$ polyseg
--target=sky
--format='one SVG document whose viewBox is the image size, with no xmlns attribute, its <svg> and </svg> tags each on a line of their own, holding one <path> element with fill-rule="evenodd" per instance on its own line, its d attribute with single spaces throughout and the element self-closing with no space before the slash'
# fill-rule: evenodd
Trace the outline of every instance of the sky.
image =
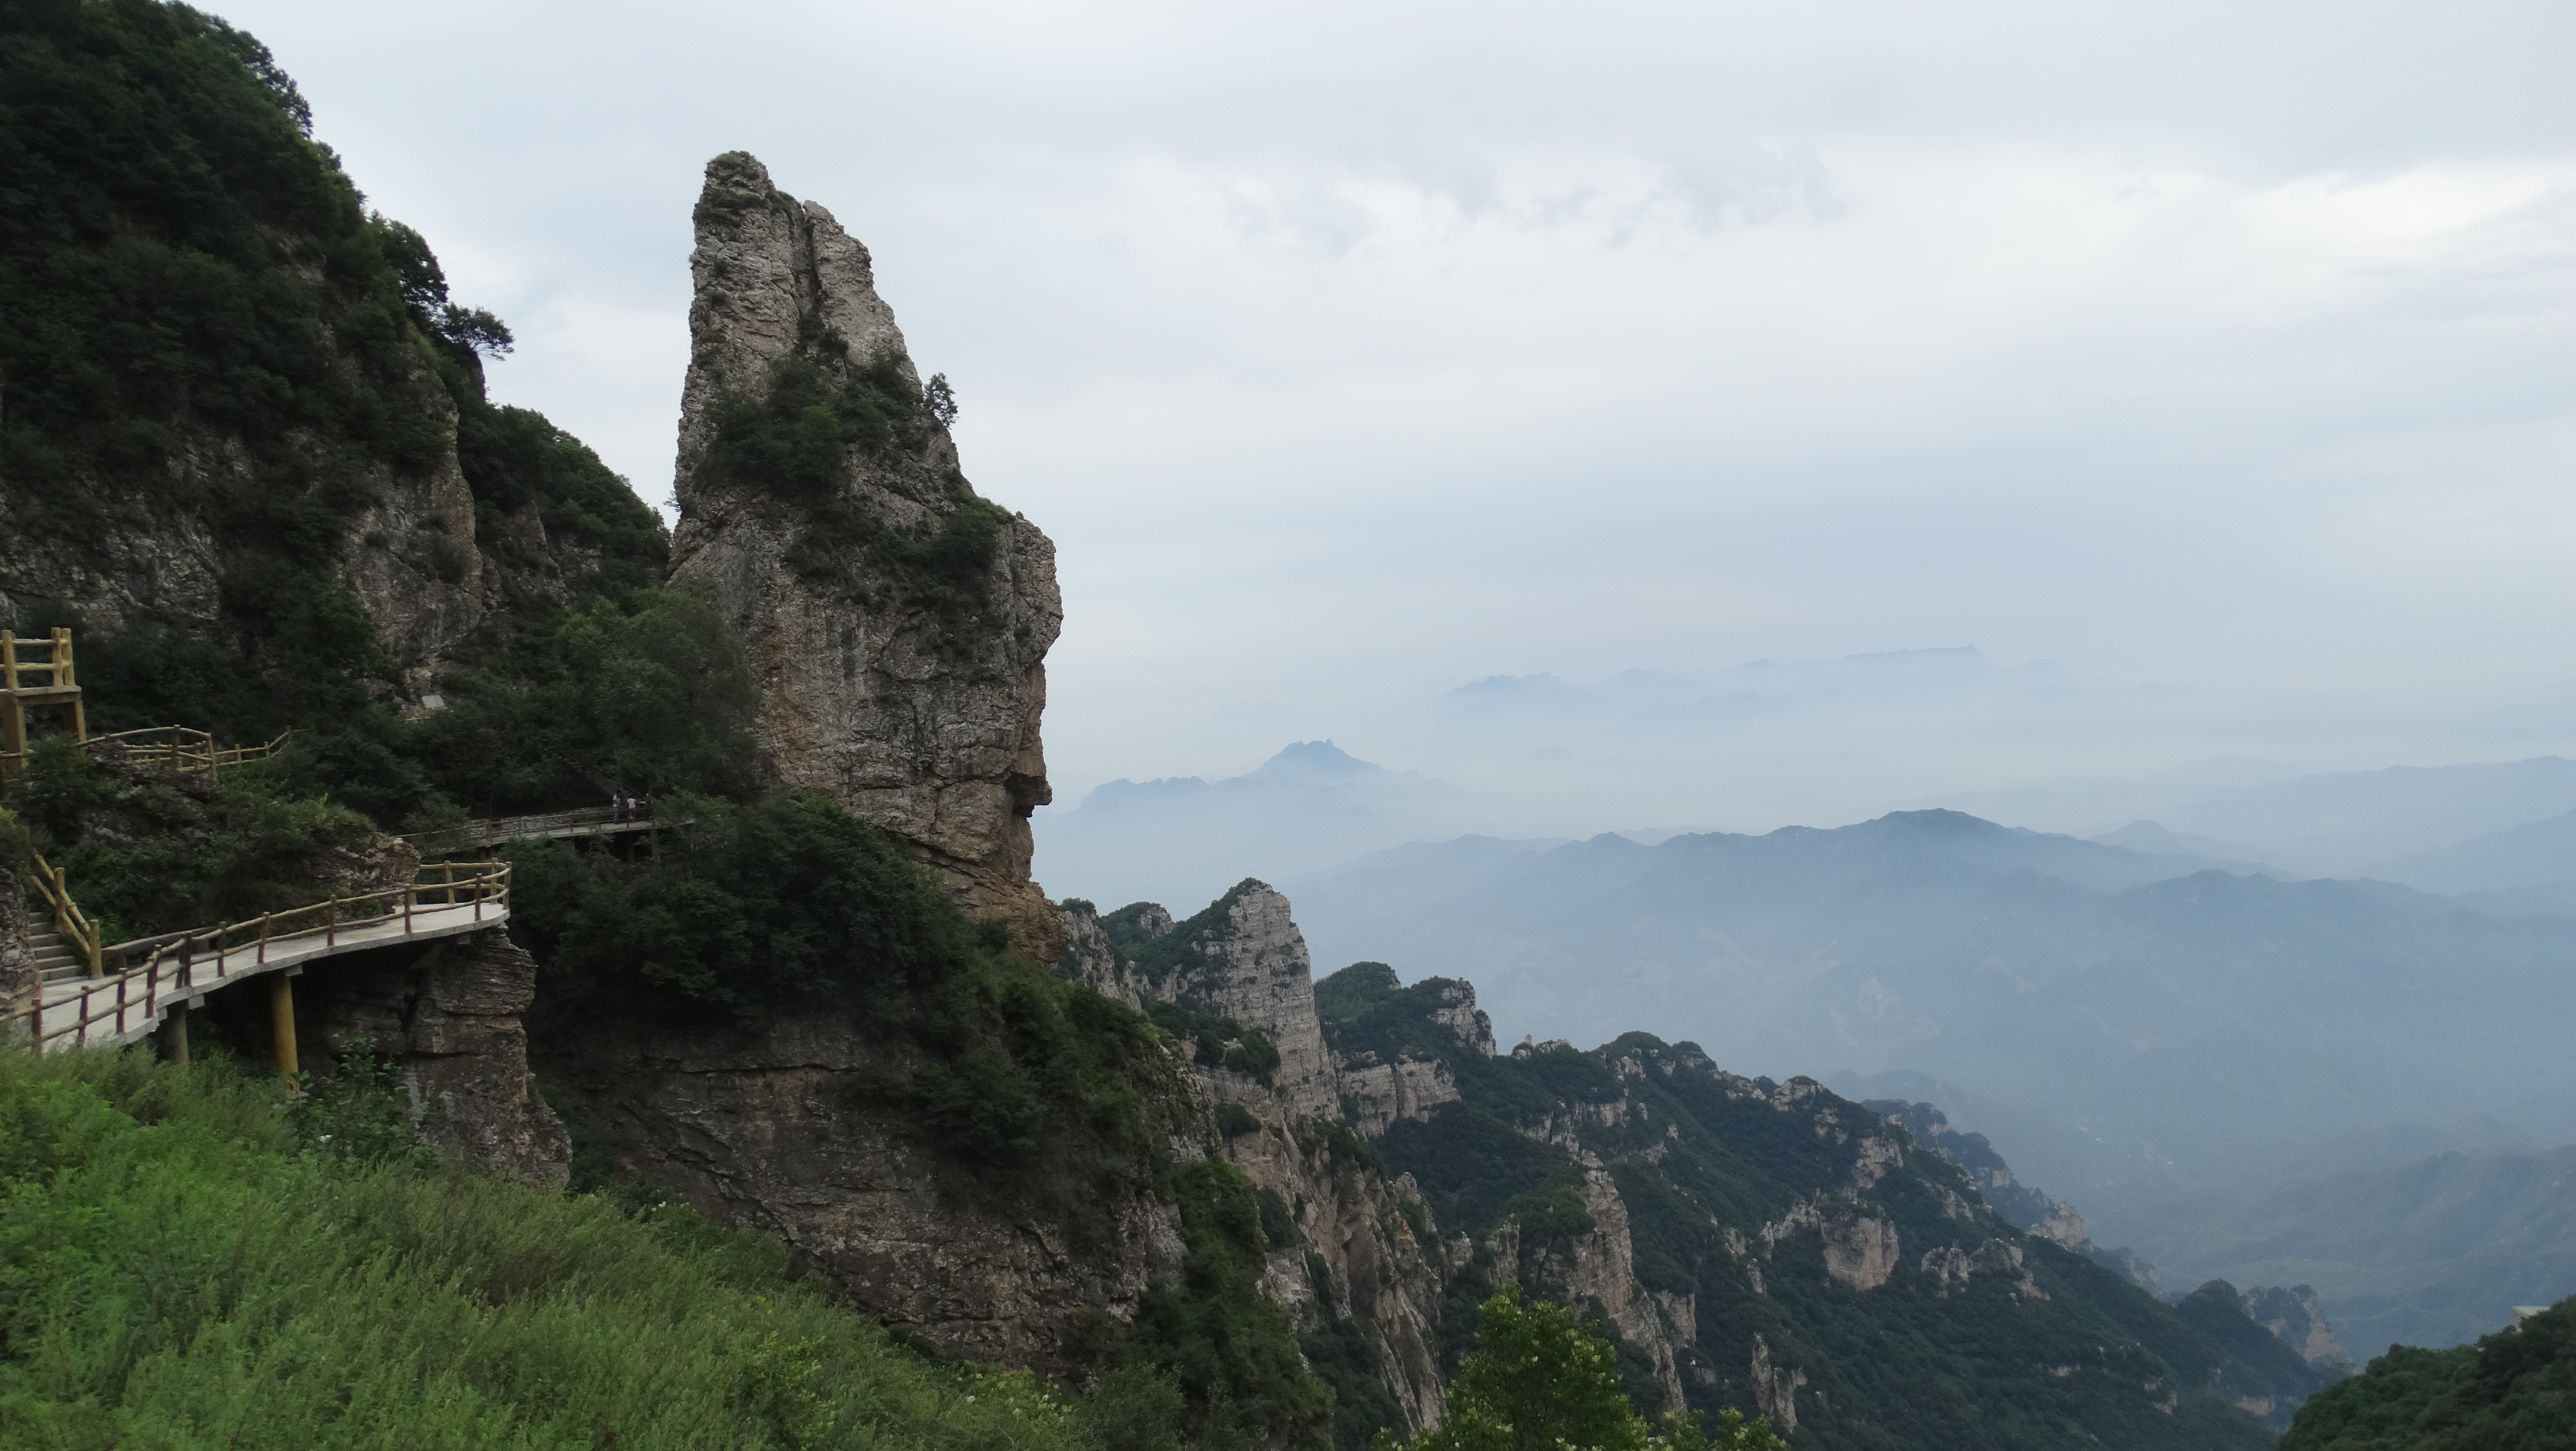
<svg viewBox="0 0 2576 1451">
<path fill-rule="evenodd" d="M 1943 793 L 2245 755 L 2321 770 L 2576 753 L 2576 488 L 2576 8 L 2548 3 L 1342 4 L 369 3 L 239 0 L 213 7 L 271 44 L 372 203 L 430 237 L 461 300 L 502 314 L 520 343 L 492 386 L 583 436 L 651 502 L 667 500 L 686 335 L 688 215 L 708 156 L 741 147 L 865 241 L 921 368 L 952 379 L 969 476 L 1056 540 L 1068 621 L 1051 661 L 1047 745 L 1062 804 L 1109 778 L 1236 774 L 1301 738 L 1492 791 L 1594 749 L 1582 733 L 1452 756 L 1441 703 L 1487 676 L 1721 681 L 1728 667 L 1970 645 L 1997 668 L 2063 671 L 2103 703 L 2024 752 L 1969 729 L 1926 733 L 1902 689 L 1821 740 L 1705 733 L 1652 771 L 1558 775 L 1552 829 L 1613 826 L 1816 822 Z M 2140 689 L 2168 708 L 2124 717 Z"/>
</svg>

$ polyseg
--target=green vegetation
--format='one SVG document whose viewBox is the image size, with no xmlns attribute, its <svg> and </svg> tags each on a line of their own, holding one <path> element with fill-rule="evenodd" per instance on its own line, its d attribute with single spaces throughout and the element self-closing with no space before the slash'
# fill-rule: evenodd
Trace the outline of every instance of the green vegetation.
<svg viewBox="0 0 2576 1451">
<path fill-rule="evenodd" d="M 1749 1421 L 1731 1407 L 1722 1413 L 1720 1436 L 1709 1440 L 1696 1413 L 1677 1412 L 1666 1419 L 1666 1436 L 1655 1437 L 1623 1392 L 1614 1347 L 1588 1330 L 1570 1309 L 1544 1301 L 1528 1301 L 1516 1285 L 1482 1304 L 1473 1349 L 1449 1389 L 1447 1419 L 1410 1443 L 1410 1451 L 1558 1451 L 1569 1446 L 1604 1451 L 1787 1451 L 1787 1444 L 1772 1433 L 1767 1418 Z M 1377 1442 L 1386 1451 L 1397 1445 L 1390 1433 Z"/>
<path fill-rule="evenodd" d="M 309 110 L 264 46 L 213 17 L 153 0 L 18 5 L 0 42 L 0 158 L 0 374 L 0 526 L 112 575 L 131 566 L 116 539 L 193 525 L 213 544 L 215 618 L 144 614 L 97 631 L 69 603 L 21 597 L 16 629 L 75 628 L 94 730 L 185 724 L 238 744 L 299 730 L 303 785 L 392 826 L 474 797 L 473 783 L 432 783 L 399 716 L 403 683 L 344 579 L 355 549 L 383 549 L 431 584 L 460 584 L 479 552 L 504 585 L 487 657 L 508 660 L 514 633 L 549 631 L 548 616 L 599 593 L 618 605 L 662 576 L 667 543 L 658 519 L 589 451 L 534 413 L 489 403 L 480 355 L 508 349 L 508 329 L 487 312 L 454 304 L 428 244 L 409 227 L 369 213 L 330 150 L 309 138 Z M 355 537 L 361 514 L 398 482 L 416 486 L 447 459 L 451 441 L 476 507 L 472 539 L 423 525 L 396 537 Z"/>
<path fill-rule="evenodd" d="M 1203 1067 L 1221 1067 L 1269 1085 L 1280 1062 L 1278 1051 L 1265 1034 L 1244 1027 L 1230 1017 L 1204 1013 L 1177 1003 L 1153 1001 L 1146 1004 L 1147 1015 L 1157 1026 L 1192 1047 L 1193 1060 Z"/>
<path fill-rule="evenodd" d="M 711 437 L 694 465 L 697 483 L 737 488 L 793 508 L 802 525 L 785 561 L 808 580 L 851 590 L 866 604 L 922 610 L 938 620 L 942 645 L 959 651 L 987 630 L 992 565 L 1009 513 L 977 495 L 952 465 L 932 472 L 927 445 L 954 413 L 953 393 L 941 377 L 930 390 L 915 385 L 903 356 L 893 349 L 854 359 L 848 340 L 816 314 L 801 317 L 796 348 L 771 364 L 763 387 L 725 391 L 710 404 Z M 861 458 L 874 466 L 924 474 L 908 492 L 927 490 L 948 506 L 935 526 L 905 529 L 879 516 L 853 488 Z"/>
<path fill-rule="evenodd" d="M 1509 1217 L 1521 1225 L 1521 1264 L 1472 1263 L 1453 1278 L 1444 1317 L 1444 1355 L 1460 1356 L 1476 1323 L 1474 1297 L 1523 1277 L 1541 1285 L 1589 1224 L 1581 1174 L 1559 1142 L 1536 1142 L 1530 1131 L 1570 1132 L 1606 1165 L 1626 1210 L 1637 1278 L 1649 1290 L 1694 1297 L 1698 1340 L 1678 1351 L 1688 1410 L 1757 1412 L 1743 1377 L 1759 1336 L 1773 1365 L 1801 1371 L 1799 1445 L 1862 1451 L 1987 1451 L 2080 1444 L 2170 1448 L 2261 1447 L 2268 1433 L 2230 1403 L 2241 1395 L 2296 1400 L 2323 1379 L 2246 1315 L 2232 1291 L 2216 1287 L 2170 1308 L 2100 1267 L 1989 1215 L 1961 1218 L 1977 1191 L 1960 1169 L 1935 1155 L 1911 1151 L 1849 1208 L 1894 1226 L 1903 1250 L 1892 1279 L 1862 1295 L 1828 1273 L 1820 1234 L 1799 1230 L 1765 1248 L 1761 1230 L 1820 1198 L 1837 1203 L 1857 1180 L 1864 1136 L 1904 1132 L 1826 1092 L 1790 1097 L 1778 1083 L 1723 1074 L 1694 1046 L 1634 1032 L 1589 1053 L 1563 1049 L 1487 1059 L 1432 1016 L 1447 1005 L 1446 983 L 1401 984 L 1381 965 L 1361 965 L 1318 984 L 1325 1038 L 1340 1053 L 1440 1060 L 1459 1082 L 1462 1101 L 1392 1126 L 1378 1143 L 1390 1171 L 1412 1174 L 1445 1230 L 1484 1237 Z M 1964 1287 L 1935 1284 L 1922 1266 L 1932 1251 L 1975 1253 L 1992 1241 L 2016 1250 L 2039 1296 L 2016 1293 L 2017 1277 L 1981 1271 Z M 1668 1412 L 1636 1349 L 1610 1343 L 1610 1375 L 1641 1405 Z"/>
<path fill-rule="evenodd" d="M 1189 1400 L 1191 1442 L 1211 1446 L 1289 1445 L 1320 1448 L 1325 1442 L 1334 1400 L 1331 1389 L 1306 1371 L 1286 1311 L 1260 1294 L 1258 1287 L 1268 1245 L 1258 1195 L 1240 1171 L 1220 1161 L 1208 1160 L 1179 1168 L 1172 1186 L 1182 1211 L 1187 1256 L 1182 1282 L 1150 1289 L 1134 1325 L 1128 1353 L 1156 1367 L 1168 1367 Z"/>
<path fill-rule="evenodd" d="M 75 897 L 111 943 L 160 932 L 240 920 L 312 902 L 329 892 L 318 883 L 341 882 L 352 893 L 372 888 L 374 829 L 355 812 L 286 790 L 287 762 L 272 761 L 211 773 L 183 775 L 126 768 L 58 738 L 38 743 L 28 770 L 6 780 L 4 799 L 35 847 L 75 885 Z"/>
<path fill-rule="evenodd" d="M 1093 1448 L 1137 1445 L 1115 1433 L 1156 1414 L 1151 1375 L 1119 1378 L 1082 1403 L 1030 1380 L 932 1364 L 792 1277 L 775 1240 L 720 1230 L 675 1207 L 633 1218 L 602 1196 L 554 1196 L 515 1184 L 431 1170 L 381 1132 L 361 1152 L 344 1149 L 350 1127 L 387 1123 L 381 1083 L 362 1082 L 303 1111 L 215 1060 L 181 1070 L 125 1054 L 0 1052 L 0 1442 L 22 1447 L 667 1447 Z"/>
<path fill-rule="evenodd" d="M 737 638 L 712 605 L 687 592 L 655 588 L 633 590 L 621 604 L 602 597 L 546 617 L 447 677 L 448 707 L 404 731 L 400 740 L 417 759 L 434 797 L 478 817 L 596 803 L 614 790 L 714 794 L 742 800 L 758 791 L 749 727 L 758 705 L 758 690 Z"/>
<path fill-rule="evenodd" d="M 2325 1389 L 2303 1407 L 2280 1443 L 2280 1451 L 2565 1451 L 2576 1448 L 2576 1298 L 2561 1302 L 2516 1328 L 2490 1334 L 2473 1345 L 2440 1350 L 2393 1346 L 2356 1376 Z"/>
<path fill-rule="evenodd" d="M 1133 903 L 1101 916 L 1101 925 L 1115 953 L 1133 965 L 1148 982 L 1159 985 L 1194 956 L 1199 942 L 1225 925 L 1232 907 L 1252 884 L 1249 880 L 1234 886 L 1205 909 L 1159 933 L 1148 933 L 1144 924 L 1149 915 L 1162 912 L 1154 903 Z"/>
</svg>

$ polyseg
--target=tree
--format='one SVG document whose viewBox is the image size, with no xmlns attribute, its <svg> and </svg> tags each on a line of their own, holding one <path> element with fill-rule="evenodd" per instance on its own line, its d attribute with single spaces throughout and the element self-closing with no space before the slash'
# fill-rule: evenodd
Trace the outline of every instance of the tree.
<svg viewBox="0 0 2576 1451">
<path fill-rule="evenodd" d="M 1679 1410 L 1666 1418 L 1667 1435 L 1655 1437 L 1622 1393 L 1613 1348 L 1585 1329 L 1572 1310 L 1546 1301 L 1528 1301 L 1516 1285 L 1489 1299 L 1481 1309 L 1475 1345 L 1450 1389 L 1444 1423 L 1412 1441 L 1410 1451 L 1788 1451 L 1764 1418 L 1747 1423 L 1737 1410 L 1723 1411 L 1719 1437 L 1705 1436 L 1696 1414 Z M 1379 1451 L 1392 1451 L 1393 1437 L 1382 1433 Z"/>
</svg>

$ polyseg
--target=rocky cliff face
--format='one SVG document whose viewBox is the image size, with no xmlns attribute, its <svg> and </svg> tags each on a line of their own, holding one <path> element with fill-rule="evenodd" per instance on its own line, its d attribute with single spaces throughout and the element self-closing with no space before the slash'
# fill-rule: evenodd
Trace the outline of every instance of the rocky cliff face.
<svg viewBox="0 0 2576 1451">
<path fill-rule="evenodd" d="M 1134 1005 L 1168 1004 L 1232 1021 L 1270 1041 L 1279 1063 L 1265 1076 L 1206 1065 L 1199 1073 L 1211 1098 L 1247 1114 L 1222 1141 L 1222 1155 L 1287 1210 L 1295 1229 L 1292 1242 L 1273 1247 L 1263 1289 L 1312 1337 L 1348 1325 L 1366 1342 L 1379 1381 L 1409 1431 L 1437 1425 L 1445 1408 L 1445 1381 L 1439 1349 L 1446 1257 L 1429 1205 L 1409 1179 L 1390 1180 L 1371 1163 L 1341 1116 L 1347 1094 L 1371 1121 L 1427 1113 L 1431 1104 L 1456 1097 L 1442 1065 L 1407 1063 L 1349 1068 L 1324 1047 L 1307 947 L 1285 897 L 1264 883 L 1249 879 L 1184 924 L 1155 904 L 1137 904 L 1113 914 L 1133 951 L 1123 951 L 1090 903 L 1068 902 L 1061 909 L 1066 945 L 1057 972 Z M 1468 993 L 1462 1022 L 1491 1038 Z"/>
<path fill-rule="evenodd" d="M 1038 727 L 1046 693 L 1043 660 L 1062 624 L 1051 542 L 1032 524 L 978 499 L 964 478 L 937 400 L 928 397 L 889 308 L 875 290 L 869 253 L 820 206 L 779 192 L 757 160 L 732 152 L 710 163 L 697 213 L 691 360 L 682 400 L 673 581 L 710 591 L 745 642 L 763 688 L 760 740 L 769 763 L 785 781 L 823 793 L 913 845 L 980 914 L 1008 920 L 1020 949 L 1048 962 L 1062 949 L 1056 916 L 1029 877 L 1032 809 L 1051 799 Z M 834 423 L 825 441 L 785 433 L 826 416 Z"/>
<path fill-rule="evenodd" d="M 1007 1192 L 968 1192 L 922 1142 L 919 1123 L 883 1090 L 893 1052 L 843 1015 L 809 1012 L 756 1033 L 625 1023 L 587 1032 L 549 1060 L 578 1116 L 612 1141 L 623 1172 L 648 1180 L 722 1222 L 759 1228 L 781 1236 L 848 1299 L 874 1317 L 965 1359 L 1069 1371 L 1081 1361 L 1086 1322 L 1097 1315 L 1132 1321 L 1150 1284 L 1178 1276 L 1184 1255 L 1178 1211 L 1155 1197 L 1150 1175 L 1136 1178 L 1104 1206 L 1105 1235 L 1098 1242 L 1075 1242 L 1061 1219 L 1023 1207 Z M 1176 1064 L 1169 1075 L 1176 1093 L 1157 1106 L 1159 1130 L 1185 1158 L 1205 1153 L 1210 1136 L 1207 1102 Z"/>
<path fill-rule="evenodd" d="M 298 1007 L 314 1068 L 327 1072 L 362 1039 L 395 1064 L 416 1125 L 450 1159 L 478 1172 L 509 1175 L 553 1190 L 564 1187 L 571 1151 L 569 1136 L 554 1112 L 536 1093 L 521 1018 L 535 995 L 535 962 L 501 930 L 493 930 L 416 947 L 389 948 L 319 965 L 298 980 Z"/>
</svg>

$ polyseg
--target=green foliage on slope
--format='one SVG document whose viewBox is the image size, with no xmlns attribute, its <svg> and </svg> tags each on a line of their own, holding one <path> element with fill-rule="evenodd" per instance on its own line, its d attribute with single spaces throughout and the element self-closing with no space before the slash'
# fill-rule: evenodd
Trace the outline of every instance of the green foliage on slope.
<svg viewBox="0 0 2576 1451">
<path fill-rule="evenodd" d="M 619 603 L 661 577 L 668 542 L 657 518 L 590 451 L 534 413 L 487 400 L 479 354 L 507 348 L 507 329 L 484 311 L 454 305 L 429 245 L 408 227 L 371 214 L 330 150 L 309 138 L 309 114 L 293 85 L 258 41 L 186 6 L 143 0 L 32 0 L 0 16 L 0 310 L 0 517 L 17 541 L 113 577 L 135 562 L 96 553 L 117 528 L 187 536 L 188 567 L 213 570 L 217 613 L 211 623 L 162 613 L 150 587 L 114 633 L 94 628 L 74 603 L 20 596 L 17 629 L 75 628 L 94 730 L 185 724 L 238 744 L 299 730 L 306 783 L 392 827 L 449 804 L 448 787 L 429 781 L 397 709 L 402 691 L 391 660 L 345 580 L 354 550 L 383 550 L 432 580 L 458 584 L 478 550 L 508 583 L 486 658 L 506 662 L 508 638 L 600 593 Z M 446 462 L 451 443 L 476 508 L 474 538 L 417 527 L 401 538 L 354 538 L 357 517 L 394 481 L 423 479 Z"/>
<path fill-rule="evenodd" d="M 0 1441 L 23 1447 L 631 1447 L 1091 1448 L 1096 1428 L 1135 1419 L 1135 1408 L 1112 1400 L 1074 1406 L 1022 1376 L 987 1375 L 930 1364 L 789 1275 L 782 1246 L 763 1236 L 722 1232 L 678 1208 L 631 1218 L 604 1198 L 553 1196 L 512 1183 L 419 1169 L 404 1154 L 336 1155 L 319 1136 L 350 1121 L 292 1112 L 273 1088 L 209 1061 L 181 1070 L 121 1054 L 0 1052 Z"/>
<path fill-rule="evenodd" d="M 2566 1300 L 2515 1328 L 2489 1335 L 2473 1345 L 2439 1351 L 2394 1345 L 2357 1375 L 2326 1389 L 2302 1407 L 2280 1444 L 2280 1451 L 2509 1451 L 2568 1451 L 2576 1446 L 2576 1300 Z"/>
<path fill-rule="evenodd" d="M 1338 1051 L 1434 1058 L 1451 1066 L 1463 1100 L 1389 1129 L 1380 1143 L 1390 1169 L 1413 1173 L 1446 1229 L 1484 1237 L 1508 1218 L 1521 1223 L 1522 1264 L 1486 1267 L 1493 1282 L 1525 1277 L 1544 1289 L 1583 1228 L 1578 1171 L 1564 1148 L 1532 1140 L 1540 1128 L 1574 1137 L 1605 1164 L 1625 1208 L 1638 1280 L 1648 1290 L 1693 1297 L 1698 1338 L 1681 1350 L 1680 1376 L 1691 1409 L 1757 1411 L 1746 1374 L 1758 1350 L 1775 1367 L 1804 1374 L 1795 1439 L 1802 1446 L 1878 1451 L 2097 1444 L 2122 1447 L 2259 1447 L 2267 1432 L 2230 1403 L 2240 1397 L 2307 1395 L 2321 1378 L 2214 1288 L 2181 1309 L 2165 1306 L 2090 1261 L 2022 1233 L 1982 1206 L 1959 1168 L 1905 1142 L 1902 1130 L 1804 1080 L 1785 1085 L 1722 1073 L 1695 1048 L 1634 1032 L 1589 1053 L 1563 1049 L 1486 1059 L 1429 1016 L 1445 999 L 1435 982 L 1403 987 L 1376 968 L 1318 985 L 1326 1036 Z M 1900 1250 L 1887 1281 L 1863 1293 L 1829 1273 L 1821 1230 L 1867 1218 L 1894 1229 Z M 1934 1272 L 1954 1254 L 1975 1262 L 1964 1282 Z M 1453 1355 L 1463 1326 L 1453 1313 L 1448 1332 Z"/>
<path fill-rule="evenodd" d="M 1516 1285 L 1486 1301 L 1480 1308 L 1474 1346 L 1449 1389 L 1447 1419 L 1409 1443 L 1410 1451 L 1553 1451 L 1564 1446 L 1595 1451 L 1789 1451 L 1764 1418 L 1748 1421 L 1731 1407 L 1720 1415 L 1720 1434 L 1712 1441 L 1695 1412 L 1677 1412 L 1666 1418 L 1666 1435 L 1655 1437 L 1622 1388 L 1616 1347 L 1589 1331 L 1572 1311 L 1544 1300 L 1530 1301 Z M 1394 1451 L 1391 1433 L 1378 1439 L 1382 1451 Z"/>
<path fill-rule="evenodd" d="M 376 834 L 359 814 L 289 789 L 285 762 L 262 762 L 212 776 L 123 769 L 59 738 L 39 743 L 27 770 L 0 781 L 0 798 L 32 834 L 31 843 L 76 886 L 75 897 L 110 943 L 305 905 L 328 893 L 316 883 L 363 878 Z"/>
</svg>

